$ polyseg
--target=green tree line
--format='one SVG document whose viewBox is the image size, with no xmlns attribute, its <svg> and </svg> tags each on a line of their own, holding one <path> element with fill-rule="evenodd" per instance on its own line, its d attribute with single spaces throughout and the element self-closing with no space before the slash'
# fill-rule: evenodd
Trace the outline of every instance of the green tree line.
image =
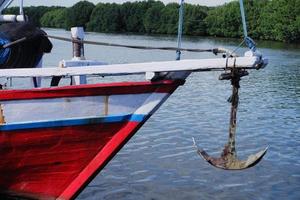
<svg viewBox="0 0 300 200">
<path fill-rule="evenodd" d="M 166 5 L 159 1 L 149 0 L 147 1 L 127 2 L 122 4 L 110 3 L 99 3 L 96 5 L 87 1 L 81 1 L 69 8 L 63 7 L 47 7 L 43 6 L 33 7 L 26 7 L 25 12 L 34 23 L 39 26 L 46 27 L 70 29 L 73 26 L 83 26 L 87 31 L 98 32 L 127 32 L 145 34 L 177 34 L 179 4 L 175 3 L 171 3 Z M 245 0 L 246 17 L 250 36 L 256 39 L 272 40 L 288 42 L 300 42 L 300 0 Z M 239 4 L 236 0 L 221 6 L 213 7 L 185 4 L 184 15 L 184 26 L 183 31 L 184 35 L 227 37 L 232 37 L 237 38 L 242 37 L 242 24 L 240 15 Z M 13 7 L 6 10 L 7 13 L 17 13 L 18 9 Z"/>
</svg>

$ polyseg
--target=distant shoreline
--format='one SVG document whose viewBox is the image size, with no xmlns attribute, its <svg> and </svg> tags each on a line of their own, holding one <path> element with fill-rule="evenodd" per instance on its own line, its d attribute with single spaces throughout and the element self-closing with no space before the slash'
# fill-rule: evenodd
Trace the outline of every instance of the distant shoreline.
<svg viewBox="0 0 300 200">
<path fill-rule="evenodd" d="M 280 41 L 264 40 L 262 40 L 258 39 L 254 41 L 256 42 L 258 47 L 263 48 L 269 48 L 272 44 L 272 48 L 277 49 L 283 49 L 288 48 L 299 49 L 300 52 L 300 43 L 289 43 Z M 242 38 L 219 37 L 209 36 L 194 36 L 184 35 L 182 39 L 183 45 L 184 47 L 184 42 L 187 41 L 191 41 L 195 40 L 195 41 L 208 39 L 211 40 L 215 40 L 224 42 L 224 44 L 228 45 L 228 42 L 232 42 L 235 45 L 239 44 L 242 40 Z M 86 31 L 86 35 L 92 34 L 90 35 L 103 34 L 125 36 L 145 36 L 159 38 L 157 37 L 173 38 L 175 42 L 176 42 L 177 38 L 177 35 L 173 34 L 152 34 L 132 33 L 124 32 L 120 33 L 114 32 L 116 33 L 100 32 L 94 32 Z M 60 28 L 42 27 L 45 31 L 49 30 L 56 31 L 54 30 L 61 31 L 70 32 L 70 30 L 68 30 Z M 174 43 L 175 47 L 177 43 L 175 43 Z"/>
<path fill-rule="evenodd" d="M 164 35 L 177 35 L 178 7 L 178 3 L 171 3 L 166 5 L 159 1 L 148 0 L 150 1 L 128 2 L 122 4 L 110 3 L 99 3 L 96 5 L 87 1 L 82 1 L 77 3 L 71 7 L 48 7 L 44 6 L 30 7 L 25 7 L 25 14 L 28 15 L 32 22 L 39 26 L 53 28 L 62 28 L 68 30 L 74 26 L 82 26 L 88 31 L 102 33 L 118 33 L 122 34 L 126 33 L 133 34 L 151 35 L 155 34 Z M 247 15 L 248 30 L 250 37 L 256 40 L 281 41 L 287 43 L 300 43 L 300 14 L 296 0 L 289 0 L 283 4 L 280 0 L 267 1 L 255 0 L 245 1 L 245 7 Z M 234 1 L 221 6 L 213 7 L 185 4 L 183 34 L 186 36 L 207 36 L 220 38 L 241 38 L 243 34 L 240 16 L 239 5 L 237 1 Z M 6 13 L 18 13 L 18 7 L 7 8 Z"/>
</svg>

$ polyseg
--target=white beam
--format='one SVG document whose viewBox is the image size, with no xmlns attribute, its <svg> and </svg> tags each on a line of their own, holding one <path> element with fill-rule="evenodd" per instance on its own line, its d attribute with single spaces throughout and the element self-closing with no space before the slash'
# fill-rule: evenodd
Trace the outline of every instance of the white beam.
<svg viewBox="0 0 300 200">
<path fill-rule="evenodd" d="M 258 57 L 252 56 L 254 57 L 247 57 L 229 58 L 227 64 L 226 63 L 227 59 L 222 58 L 210 59 L 198 59 L 190 60 L 172 61 L 152 62 L 144 63 L 122 64 L 105 65 L 93 66 L 86 66 L 71 68 L 61 68 L 57 67 L 53 68 L 33 68 L 11 69 L 0 69 L 0 77 L 41 77 L 64 76 L 87 75 L 116 76 L 119 75 L 142 74 L 148 72 L 168 72 L 189 71 L 193 72 L 198 71 L 224 70 L 226 67 L 231 68 L 235 66 L 237 68 L 254 68 L 260 60 Z"/>
</svg>

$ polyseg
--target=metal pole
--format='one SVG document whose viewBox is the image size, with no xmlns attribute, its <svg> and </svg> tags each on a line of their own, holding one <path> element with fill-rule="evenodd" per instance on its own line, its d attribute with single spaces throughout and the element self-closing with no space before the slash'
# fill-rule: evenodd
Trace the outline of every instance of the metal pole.
<svg viewBox="0 0 300 200">
<path fill-rule="evenodd" d="M 177 58 L 176 56 L 176 60 L 180 60 L 181 56 L 181 50 L 180 52 L 181 46 L 182 35 L 183 27 L 183 23 L 184 7 L 184 0 L 181 0 L 180 4 L 179 13 L 178 31 L 178 37 L 177 42 L 178 42 L 177 46 L 178 48 L 176 52 Z"/>
<path fill-rule="evenodd" d="M 75 42 L 75 40 L 82 41 L 84 40 L 85 32 L 83 27 L 73 27 L 72 26 L 71 31 L 73 42 L 73 60 L 85 60 L 84 53 L 84 44 L 82 43 Z"/>
<path fill-rule="evenodd" d="M 77 61 L 81 60 L 85 60 L 84 53 L 84 44 L 73 41 L 73 56 L 72 60 Z M 85 32 L 83 27 L 72 27 L 71 30 L 71 36 L 73 40 L 84 41 Z M 71 83 L 75 85 L 86 84 L 87 84 L 87 80 L 85 75 L 82 75 L 78 76 L 74 76 L 70 79 L 72 80 Z"/>
<path fill-rule="evenodd" d="M 23 6 L 23 0 L 20 0 L 19 3 L 20 3 L 19 8 L 20 6 L 19 11 L 20 15 L 24 15 Z"/>
</svg>

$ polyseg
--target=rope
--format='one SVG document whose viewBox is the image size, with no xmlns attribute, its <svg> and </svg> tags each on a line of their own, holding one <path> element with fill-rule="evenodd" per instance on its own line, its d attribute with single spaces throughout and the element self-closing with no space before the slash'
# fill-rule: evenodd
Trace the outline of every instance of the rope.
<svg viewBox="0 0 300 200">
<path fill-rule="evenodd" d="M 97 45 L 104 46 L 121 47 L 134 49 L 151 50 L 161 50 L 174 51 L 178 51 L 197 52 L 199 53 L 204 52 L 211 52 L 215 54 L 215 55 L 219 53 L 227 53 L 228 51 L 229 50 L 216 48 L 210 49 L 196 49 L 186 48 L 166 47 L 160 47 L 144 46 L 130 45 L 126 45 L 111 43 L 100 42 L 84 40 L 85 41 L 74 39 L 72 39 L 64 37 L 49 35 L 45 35 L 49 38 L 50 38 L 63 41 L 79 43 L 84 44 Z"/>
<path fill-rule="evenodd" d="M 244 36 L 244 40 L 249 49 L 254 52 L 256 51 L 256 45 L 253 39 L 251 39 L 248 35 L 246 20 L 244 5 L 243 0 L 239 0 L 241 16 L 242 20 Z"/>
<path fill-rule="evenodd" d="M 22 38 L 21 38 L 12 42 L 6 44 L 0 47 L 1 48 L 3 49 L 12 47 L 13 46 L 27 40 L 29 38 L 24 37 Z"/>
<path fill-rule="evenodd" d="M 226 49 L 222 48 L 204 49 L 183 48 L 169 47 L 162 47 L 144 46 L 130 45 L 126 45 L 111 43 L 100 42 L 94 41 L 82 40 L 72 39 L 64 37 L 49 35 L 44 35 L 47 37 L 53 39 L 69 42 L 73 42 L 81 44 L 86 44 L 104 46 L 120 47 L 127 48 L 135 49 L 150 50 L 157 50 L 176 51 L 196 52 L 198 53 L 207 52 L 211 52 L 216 55 L 220 53 L 223 53 L 230 54 L 230 51 Z M 0 49 L 10 48 L 11 47 L 18 44 L 23 42 L 29 39 L 30 38 L 24 37 L 6 44 L 2 46 L 0 46 Z"/>
<path fill-rule="evenodd" d="M 228 57 L 238 57 L 236 53 L 235 52 L 239 49 L 240 49 L 243 44 L 245 43 L 245 39 L 243 39 L 243 40 L 231 53 L 230 51 Z"/>
<path fill-rule="evenodd" d="M 183 24 L 184 8 L 184 0 L 181 0 L 180 4 L 179 13 L 178 31 L 178 37 L 177 42 L 178 42 L 177 46 L 176 55 L 176 60 L 180 60 L 181 56 L 181 50 L 180 52 L 181 47 L 182 35 L 183 28 Z"/>
<path fill-rule="evenodd" d="M 245 13 L 244 5 L 243 0 L 239 0 L 240 6 L 240 10 L 242 19 L 243 29 L 244 34 L 244 38 L 247 38 L 248 36 L 247 27 Z"/>
</svg>

